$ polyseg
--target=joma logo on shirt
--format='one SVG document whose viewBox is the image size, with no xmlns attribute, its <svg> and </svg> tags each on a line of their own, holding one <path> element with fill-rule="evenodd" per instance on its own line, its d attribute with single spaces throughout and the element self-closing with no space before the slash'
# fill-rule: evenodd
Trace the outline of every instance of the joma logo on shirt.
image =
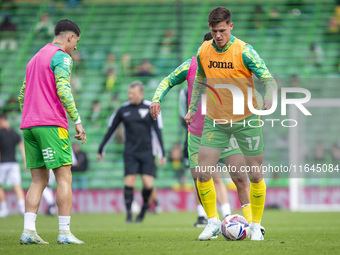
<svg viewBox="0 0 340 255">
<path fill-rule="evenodd" d="M 210 63 L 208 67 L 209 68 L 217 68 L 230 69 L 234 69 L 233 63 L 231 62 L 224 62 L 210 61 Z"/>
</svg>

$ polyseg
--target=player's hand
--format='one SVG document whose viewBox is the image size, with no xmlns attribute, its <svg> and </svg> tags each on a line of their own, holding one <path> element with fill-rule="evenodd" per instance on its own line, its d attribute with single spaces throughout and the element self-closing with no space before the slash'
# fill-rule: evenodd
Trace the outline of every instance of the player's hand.
<svg viewBox="0 0 340 255">
<path fill-rule="evenodd" d="M 81 123 L 75 125 L 75 129 L 77 133 L 78 134 L 73 137 L 78 140 L 82 140 L 82 145 L 86 140 L 86 133 Z"/>
<path fill-rule="evenodd" d="M 97 157 L 98 161 L 101 162 L 104 160 L 104 157 L 100 154 L 98 152 Z"/>
<path fill-rule="evenodd" d="M 154 102 L 150 105 L 149 110 L 150 108 L 150 113 L 153 119 L 156 120 L 160 112 L 161 108 L 161 104 L 157 102 Z"/>
<path fill-rule="evenodd" d="M 196 113 L 194 112 L 188 112 L 186 116 L 185 115 L 184 119 L 189 126 L 192 122 L 192 118 L 194 117 Z"/>
<path fill-rule="evenodd" d="M 167 160 L 167 159 L 168 158 L 164 157 L 160 159 L 159 160 L 159 165 L 162 166 L 166 164 Z"/>
<path fill-rule="evenodd" d="M 263 110 L 267 110 L 271 108 L 272 106 L 272 100 L 264 100 L 263 106 Z"/>
</svg>

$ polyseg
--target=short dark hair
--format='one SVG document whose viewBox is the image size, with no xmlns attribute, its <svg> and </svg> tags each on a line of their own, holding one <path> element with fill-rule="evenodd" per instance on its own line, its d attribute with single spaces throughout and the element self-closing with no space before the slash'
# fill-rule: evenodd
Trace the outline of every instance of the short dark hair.
<svg viewBox="0 0 340 255">
<path fill-rule="evenodd" d="M 208 34 L 207 32 L 204 36 L 204 41 L 208 41 L 214 38 L 212 36 L 210 31 Z"/>
<path fill-rule="evenodd" d="M 66 19 L 62 20 L 60 20 L 57 24 L 55 28 L 55 36 L 57 36 L 62 32 L 66 31 L 70 31 L 74 32 L 77 36 L 80 36 L 81 32 L 80 29 L 77 24 L 70 20 Z"/>
<path fill-rule="evenodd" d="M 230 24 L 232 16 L 230 11 L 227 9 L 223 7 L 216 7 L 218 8 L 214 8 L 210 13 L 208 18 L 208 22 L 211 27 L 213 27 L 219 23 L 224 21 L 228 24 Z"/>
</svg>

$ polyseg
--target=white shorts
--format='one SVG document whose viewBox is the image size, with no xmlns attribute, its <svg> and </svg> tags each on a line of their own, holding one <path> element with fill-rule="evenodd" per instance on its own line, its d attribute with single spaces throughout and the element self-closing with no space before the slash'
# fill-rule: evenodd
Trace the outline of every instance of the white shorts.
<svg viewBox="0 0 340 255">
<path fill-rule="evenodd" d="M 19 185 L 21 184 L 21 175 L 19 163 L 15 162 L 3 162 L 5 163 L 0 163 L 0 185 L 3 185 L 4 182 L 6 182 L 6 184 L 10 186 Z"/>
</svg>

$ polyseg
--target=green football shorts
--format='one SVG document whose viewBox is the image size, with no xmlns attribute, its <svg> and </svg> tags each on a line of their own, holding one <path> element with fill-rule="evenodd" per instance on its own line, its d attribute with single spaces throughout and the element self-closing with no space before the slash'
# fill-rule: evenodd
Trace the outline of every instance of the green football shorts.
<svg viewBox="0 0 340 255">
<path fill-rule="evenodd" d="M 196 168 L 198 165 L 198 155 L 199 147 L 201 143 L 201 137 L 188 133 L 188 148 L 189 158 L 190 168 Z M 233 136 L 230 140 L 229 145 L 223 150 L 221 155 L 218 161 L 224 163 L 225 159 L 231 155 L 238 154 L 242 154 L 242 151 L 240 150 L 236 140 Z"/>
<path fill-rule="evenodd" d="M 236 123 L 230 124 L 222 124 L 214 123 L 214 121 L 206 116 L 204 120 L 204 129 L 202 135 L 201 141 L 201 145 L 204 146 L 214 148 L 220 150 L 224 150 L 228 146 L 231 139 L 231 134 L 235 137 L 238 145 L 244 155 L 258 155 L 263 154 L 264 147 L 263 144 L 263 139 L 261 123 L 258 115 L 252 115 L 242 121 Z"/>
<path fill-rule="evenodd" d="M 24 129 L 23 131 L 26 159 L 26 165 L 28 169 L 38 168 L 45 165 L 47 169 L 54 169 L 64 165 L 72 165 L 72 158 L 71 143 L 68 131 L 63 128 L 55 126 L 40 126 Z"/>
</svg>

